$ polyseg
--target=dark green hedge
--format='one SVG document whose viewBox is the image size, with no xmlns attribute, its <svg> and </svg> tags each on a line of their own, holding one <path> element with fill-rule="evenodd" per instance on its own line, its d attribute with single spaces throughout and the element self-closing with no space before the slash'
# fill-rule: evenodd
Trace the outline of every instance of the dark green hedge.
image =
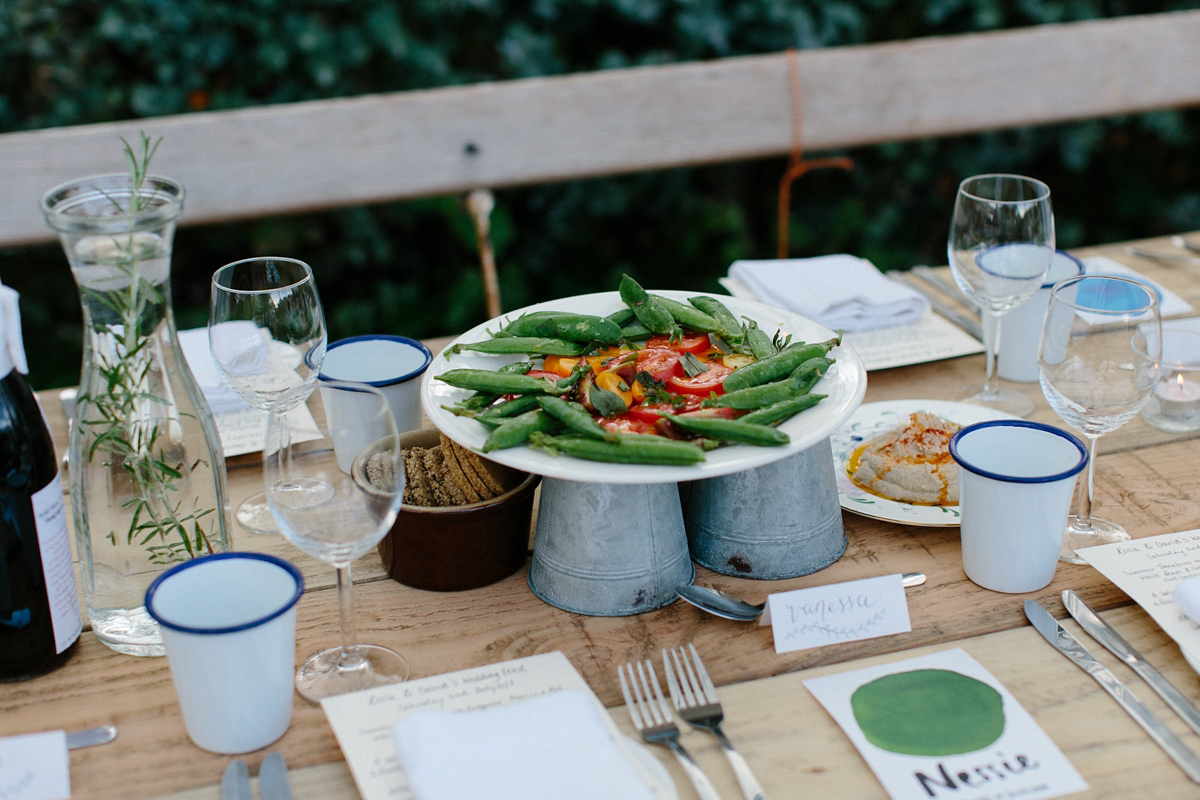
<svg viewBox="0 0 1200 800">
<path fill-rule="evenodd" d="M 5 0 L 0 3 L 0 131 L 18 130 L 530 76 L 905 38 L 1199 7 L 1200 1 L 978 0 L 476 0 Z M 889 269 L 944 261 L 945 228 L 957 181 L 980 171 L 1018 171 L 1047 179 L 1054 192 L 1060 244 L 1065 247 L 1200 228 L 1200 112 L 1193 110 L 857 149 L 853 173 L 815 172 L 797 185 L 791 227 L 792 254 L 856 252 Z M 711 289 L 734 258 L 773 256 L 776 185 L 785 166 L 783 158 L 499 191 L 493 227 L 506 307 L 614 286 L 621 272 L 631 272 L 648 286 Z M 181 230 L 175 243 L 175 305 L 181 328 L 205 323 L 209 274 L 221 264 L 251 254 L 293 255 L 314 264 L 334 338 L 375 330 L 425 336 L 452 333 L 483 319 L 482 294 L 471 228 L 458 197 L 440 198 Z M 0 250 L 0 278 L 21 291 L 33 381 L 40 388 L 76 381 L 80 335 L 77 303 L 64 259 L 56 246 Z M 1055 77 L 1031 74 L 1031 83 Z"/>
</svg>

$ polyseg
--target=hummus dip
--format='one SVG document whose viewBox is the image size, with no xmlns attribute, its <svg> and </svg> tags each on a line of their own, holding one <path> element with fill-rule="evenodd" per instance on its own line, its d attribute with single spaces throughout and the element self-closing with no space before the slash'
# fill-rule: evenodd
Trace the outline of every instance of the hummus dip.
<svg viewBox="0 0 1200 800">
<path fill-rule="evenodd" d="M 852 454 L 847 469 L 854 484 L 867 491 L 895 501 L 923 505 L 958 505 L 957 466 L 948 451 L 949 441 L 961 426 L 928 412 L 911 413 L 908 423 L 866 441 L 863 446 Z"/>
</svg>

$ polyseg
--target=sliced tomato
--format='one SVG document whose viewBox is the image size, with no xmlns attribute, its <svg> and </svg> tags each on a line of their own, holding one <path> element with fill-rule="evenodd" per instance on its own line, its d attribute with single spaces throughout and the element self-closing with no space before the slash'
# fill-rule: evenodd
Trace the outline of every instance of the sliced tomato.
<svg viewBox="0 0 1200 800">
<path fill-rule="evenodd" d="M 578 365 L 580 359 L 553 355 L 545 357 L 543 365 L 544 370 L 555 374 L 555 377 L 569 377 L 574 368 Z"/>
<path fill-rule="evenodd" d="M 722 384 L 725 378 L 732 374 L 733 370 L 719 363 L 708 363 L 708 370 L 695 376 L 689 376 L 685 374 L 678 374 L 671 377 L 666 381 L 667 386 L 670 391 L 707 397 L 712 393 L 723 394 Z"/>
<path fill-rule="evenodd" d="M 656 433 L 654 421 L 647 421 L 631 413 L 605 419 L 599 421 L 608 432 L 647 434 L 652 434 Z"/>
<path fill-rule="evenodd" d="M 646 344 L 647 348 L 669 348 L 679 353 L 688 352 L 698 355 L 706 353 L 713 349 L 708 334 L 703 334 L 687 335 L 673 342 L 665 335 L 655 336 L 648 339 Z"/>
<path fill-rule="evenodd" d="M 552 371 L 534 369 L 525 374 L 530 377 L 546 379 L 553 382 L 559 380 L 560 377 L 567 377 Z M 567 374 L 569 376 L 569 370 Z"/>
<path fill-rule="evenodd" d="M 648 347 L 638 352 L 636 366 L 636 370 L 646 372 L 658 381 L 664 381 L 682 371 L 680 363 L 680 354 L 675 350 L 665 347 Z"/>
<path fill-rule="evenodd" d="M 630 409 L 629 415 L 650 423 L 656 422 L 663 413 L 672 414 L 693 411 L 701 407 L 702 398 L 696 395 L 683 395 L 684 403 L 678 408 L 668 403 L 653 403 L 636 405 Z"/>
<path fill-rule="evenodd" d="M 693 411 L 682 412 L 679 416 L 683 416 L 707 418 L 714 418 L 734 419 L 738 412 L 735 409 L 727 407 L 714 407 L 710 408 L 704 408 Z"/>
</svg>

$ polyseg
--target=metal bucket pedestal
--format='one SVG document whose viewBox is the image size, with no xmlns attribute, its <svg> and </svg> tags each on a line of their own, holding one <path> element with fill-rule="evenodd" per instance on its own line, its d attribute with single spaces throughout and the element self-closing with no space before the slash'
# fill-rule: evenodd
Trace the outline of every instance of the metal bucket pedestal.
<svg viewBox="0 0 1200 800">
<path fill-rule="evenodd" d="M 768 465 L 730 475 L 695 481 L 682 492 L 687 533 L 693 560 L 720 574 L 759 579 L 782 579 L 810 574 L 836 561 L 847 548 L 838 496 L 830 441 L 825 440 L 799 453 Z"/>
<path fill-rule="evenodd" d="M 546 603 L 571 612 L 599 616 L 625 616 L 658 609 L 676 600 L 675 586 L 692 583 L 695 572 L 690 556 L 676 484 L 625 485 L 575 482 L 544 477 L 542 484 L 533 554 L 528 577 L 529 588 Z"/>
</svg>

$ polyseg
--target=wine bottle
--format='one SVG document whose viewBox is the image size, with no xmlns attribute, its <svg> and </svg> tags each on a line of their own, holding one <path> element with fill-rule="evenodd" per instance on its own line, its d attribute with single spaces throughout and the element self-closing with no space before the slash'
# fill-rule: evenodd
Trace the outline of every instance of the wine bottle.
<svg viewBox="0 0 1200 800">
<path fill-rule="evenodd" d="M 62 483 L 52 441 L 41 410 L 24 376 L 25 364 L 16 292 L 0 284 L 0 400 L 0 681 L 24 680 L 47 672 L 65 663 L 76 648 L 82 628 L 82 617 L 69 540 Z"/>
</svg>

